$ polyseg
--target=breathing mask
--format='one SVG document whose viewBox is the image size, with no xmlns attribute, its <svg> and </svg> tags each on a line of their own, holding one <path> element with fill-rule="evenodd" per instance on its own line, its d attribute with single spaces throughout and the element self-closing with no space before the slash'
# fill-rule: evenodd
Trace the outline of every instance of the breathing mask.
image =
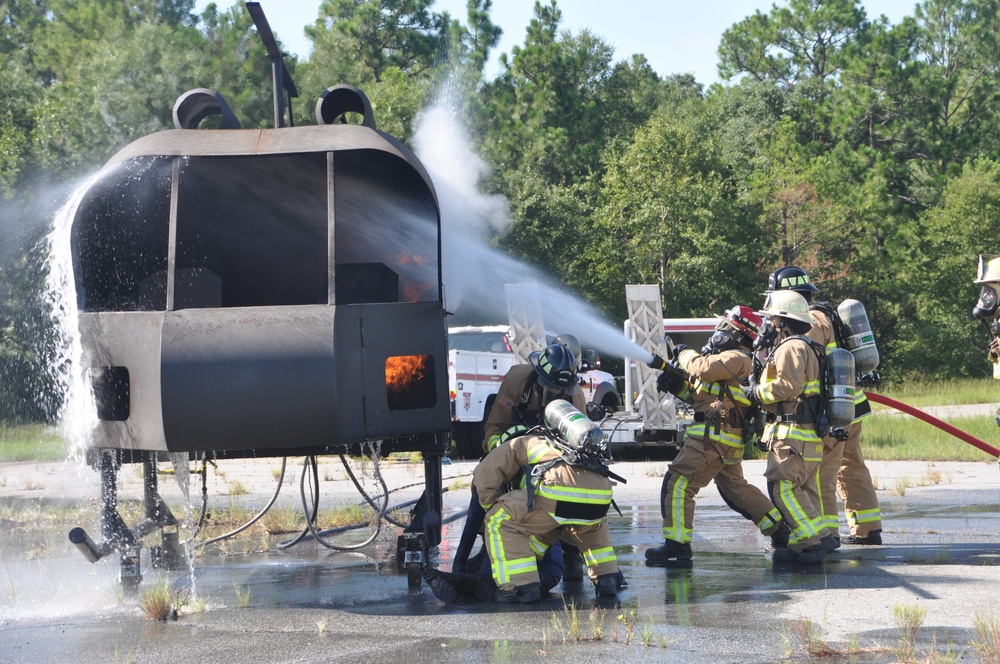
<svg viewBox="0 0 1000 664">
<path fill-rule="evenodd" d="M 977 319 L 983 321 L 987 321 L 994 317 L 1000 301 L 996 287 L 993 285 L 983 283 L 978 301 L 971 314 Z"/>
</svg>

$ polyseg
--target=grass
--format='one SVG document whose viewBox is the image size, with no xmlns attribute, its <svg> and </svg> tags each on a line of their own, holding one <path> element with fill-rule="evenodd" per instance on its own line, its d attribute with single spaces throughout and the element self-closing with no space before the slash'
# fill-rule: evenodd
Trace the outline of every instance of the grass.
<svg viewBox="0 0 1000 664">
<path fill-rule="evenodd" d="M 40 424 L 32 424 L 17 426 L 13 426 L 0 422 L 0 462 L 37 461 L 61 461 L 67 458 L 69 450 L 69 444 L 52 427 Z"/>
<path fill-rule="evenodd" d="M 1000 664 L 1000 628 L 991 608 L 988 613 L 976 612 L 973 619 L 973 624 L 975 635 L 972 644 L 980 660 L 986 664 Z"/>
<path fill-rule="evenodd" d="M 890 384 L 876 386 L 872 391 L 916 407 L 956 405 L 1000 402 L 1000 389 L 997 381 L 989 378 L 979 379 L 960 379 L 937 381 L 913 380 L 897 385 Z M 876 409 L 883 407 L 876 405 Z"/>
<path fill-rule="evenodd" d="M 862 444 L 866 460 L 989 461 L 995 457 L 929 424 L 911 417 L 901 417 L 877 413 L 863 421 Z M 991 417 L 965 418 L 942 418 L 949 424 L 995 447 L 1000 443 L 1000 432 Z"/>
<path fill-rule="evenodd" d="M 176 619 L 180 604 L 178 593 L 172 590 L 166 580 L 161 578 L 145 589 L 139 597 L 139 603 L 144 615 L 153 620 L 164 621 L 170 618 Z"/>
<path fill-rule="evenodd" d="M 917 605 L 911 605 L 897 604 L 892 607 L 893 614 L 899 633 L 899 641 L 894 649 L 894 653 L 900 661 L 912 661 L 916 654 L 916 645 L 920 630 L 926 618 L 928 608 Z"/>
</svg>

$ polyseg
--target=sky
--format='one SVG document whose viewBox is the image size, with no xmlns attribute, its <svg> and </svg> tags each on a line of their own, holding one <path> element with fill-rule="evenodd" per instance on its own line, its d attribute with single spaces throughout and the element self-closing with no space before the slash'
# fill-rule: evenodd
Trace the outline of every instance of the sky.
<svg viewBox="0 0 1000 664">
<path fill-rule="evenodd" d="M 706 87 L 718 80 L 716 51 L 724 31 L 756 10 L 767 13 L 774 4 L 772 0 L 633 0 L 561 0 L 558 5 L 562 13 L 561 29 L 578 33 L 586 28 L 616 48 L 615 61 L 627 59 L 634 53 L 642 53 L 660 76 L 689 72 Z M 311 41 L 304 35 L 304 26 L 315 21 L 322 0 L 259 0 L 271 27 L 287 52 L 306 58 L 310 55 Z M 533 14 L 534 0 L 494 0 L 491 19 L 505 31 L 486 68 L 486 77 L 493 78 L 499 70 L 499 54 L 510 51 L 513 45 L 523 45 L 526 29 Z M 917 0 L 864 0 L 863 4 L 869 18 L 884 14 L 894 24 L 913 12 Z M 466 22 L 466 0 L 435 0 L 432 11 L 447 11 L 462 22 Z M 233 5 L 230 0 L 215 0 L 221 10 Z M 209 1 L 197 0 L 196 11 L 200 13 Z"/>
</svg>

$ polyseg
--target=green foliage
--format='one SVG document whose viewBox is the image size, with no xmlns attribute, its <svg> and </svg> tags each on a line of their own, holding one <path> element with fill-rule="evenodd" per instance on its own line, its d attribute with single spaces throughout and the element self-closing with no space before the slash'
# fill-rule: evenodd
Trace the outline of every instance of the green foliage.
<svg viewBox="0 0 1000 664">
<path fill-rule="evenodd" d="M 719 44 L 721 74 L 730 82 L 705 89 L 689 75 L 654 71 L 642 54 L 616 54 L 595 27 L 575 34 L 561 30 L 562 13 L 556 0 L 537 1 L 522 43 L 503 56 L 501 74 L 487 81 L 482 70 L 501 34 L 490 18 L 493 0 L 468 0 L 464 17 L 435 12 L 432 0 L 325 0 L 306 31 L 314 46 L 309 60 L 285 59 L 301 93 L 293 111 L 295 124 L 313 124 L 313 101 L 330 85 L 350 82 L 371 99 L 379 129 L 408 142 L 420 112 L 445 84 L 462 98 L 459 105 L 492 172 L 484 193 L 505 195 L 510 204 L 511 230 L 494 242 L 509 253 L 543 268 L 616 321 L 623 318 L 625 283 L 660 283 L 668 316 L 707 315 L 735 303 L 758 304 L 764 276 L 783 262 L 805 267 L 829 302 L 854 297 L 864 301 L 878 338 L 883 374 L 895 381 L 984 375 L 987 337 L 969 314 L 978 290 L 971 283 L 978 253 L 1000 253 L 995 239 L 1000 233 L 1000 70 L 1000 0 L 924 0 L 898 25 L 866 16 L 861 0 L 790 0 L 736 22 Z M 142 135 L 172 127 L 171 105 L 183 91 L 202 86 L 219 91 L 247 129 L 273 126 L 270 62 L 241 2 L 222 12 L 213 3 L 195 17 L 193 0 L 8 0 L 0 4 L 0 193 L 4 225 L 0 272 L 0 421 L 49 420 L 59 408 L 52 324 L 40 293 L 45 271 L 29 202 L 45 198 L 43 181 L 69 182 L 99 167 L 116 151 Z M 19 238 L 18 226 L 35 230 Z"/>
</svg>

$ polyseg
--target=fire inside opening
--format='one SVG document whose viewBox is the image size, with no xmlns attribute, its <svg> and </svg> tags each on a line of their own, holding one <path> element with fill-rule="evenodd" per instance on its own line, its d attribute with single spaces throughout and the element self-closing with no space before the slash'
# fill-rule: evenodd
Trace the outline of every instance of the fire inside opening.
<svg viewBox="0 0 1000 664">
<path fill-rule="evenodd" d="M 436 403 L 436 386 L 433 355 L 405 355 L 387 357 L 385 365 L 385 380 L 387 392 L 388 407 L 392 410 L 407 410 L 433 407 Z"/>
</svg>

